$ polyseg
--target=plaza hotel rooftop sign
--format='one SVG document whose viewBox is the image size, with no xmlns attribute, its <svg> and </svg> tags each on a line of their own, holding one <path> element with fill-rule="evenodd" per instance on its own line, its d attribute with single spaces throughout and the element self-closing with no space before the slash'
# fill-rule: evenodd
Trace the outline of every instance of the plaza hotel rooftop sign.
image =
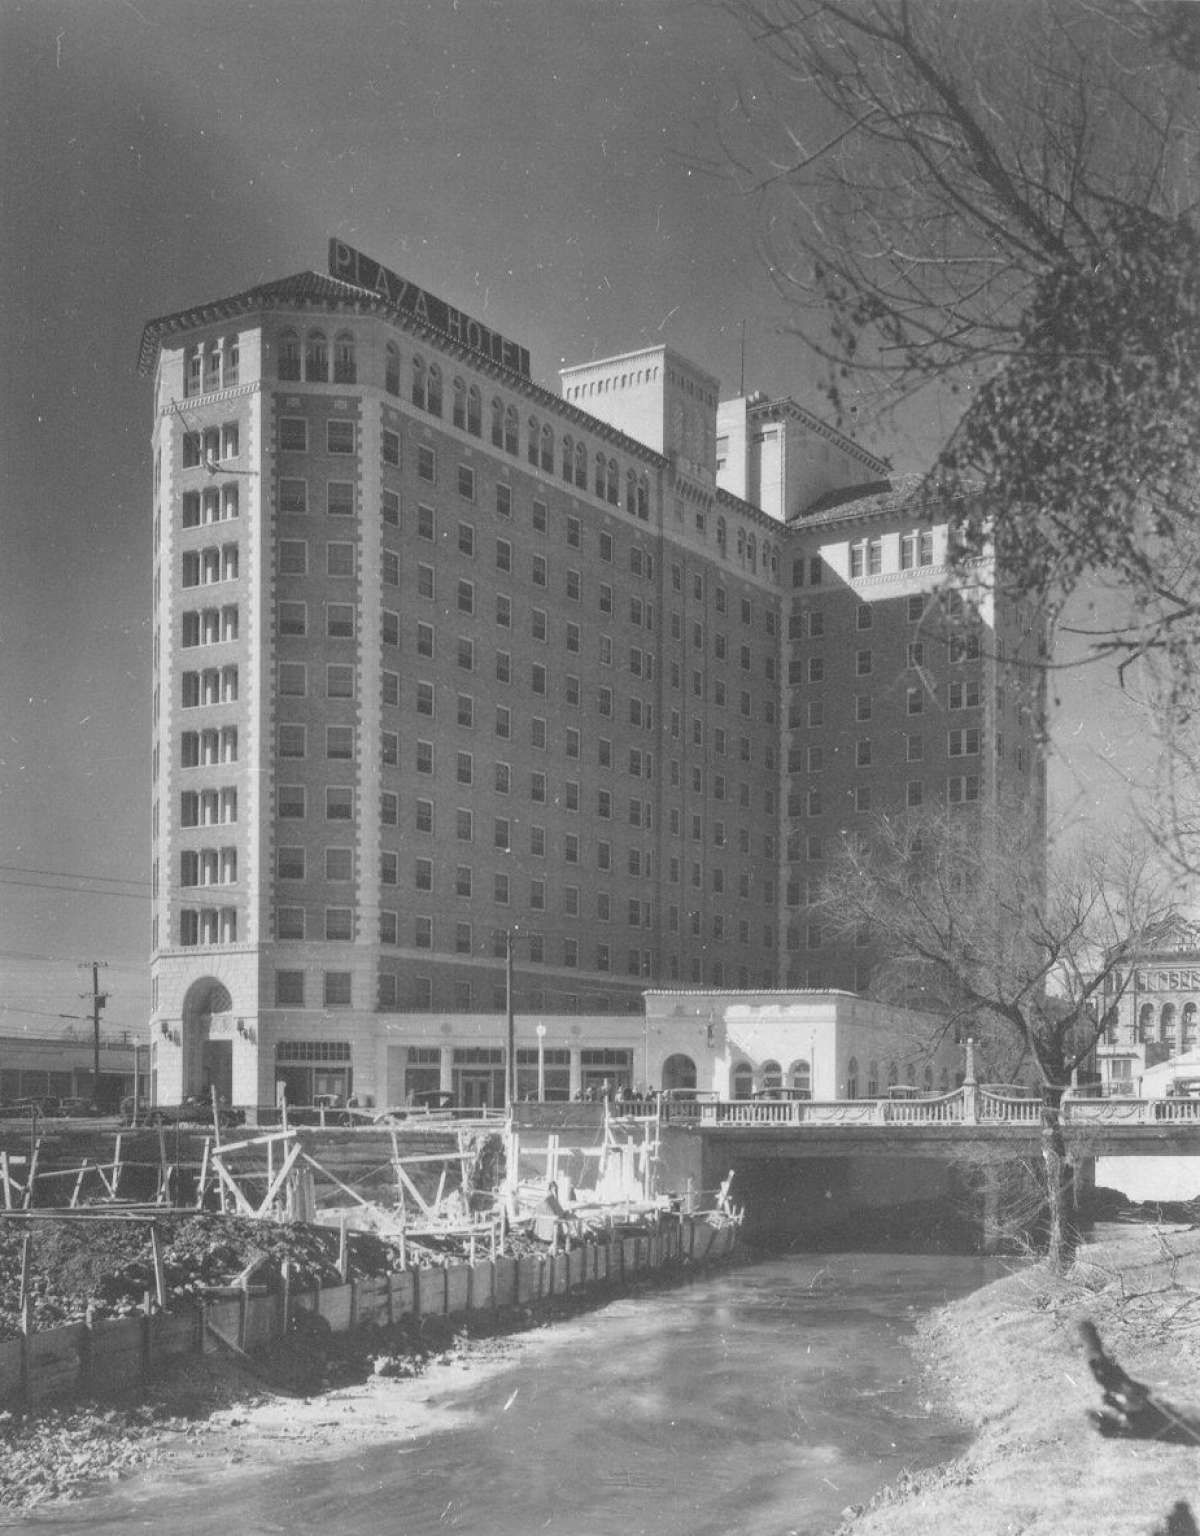
<svg viewBox="0 0 1200 1536">
<path fill-rule="evenodd" d="M 432 326 L 449 337 L 502 366 L 530 378 L 530 355 L 528 350 L 509 340 L 432 294 L 418 287 L 357 250 L 334 238 L 329 243 L 329 269 L 331 276 L 376 295 L 403 312 Z"/>
</svg>

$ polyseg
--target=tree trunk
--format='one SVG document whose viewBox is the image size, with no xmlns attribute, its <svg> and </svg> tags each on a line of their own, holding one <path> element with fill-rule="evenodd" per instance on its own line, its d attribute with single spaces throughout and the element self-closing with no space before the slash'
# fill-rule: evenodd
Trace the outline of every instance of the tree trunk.
<svg viewBox="0 0 1200 1536">
<path fill-rule="evenodd" d="M 1059 1272 L 1066 1271 L 1073 1259 L 1078 1236 L 1070 1218 L 1073 1209 L 1072 1196 L 1073 1171 L 1067 1159 L 1059 1107 L 1045 1106 L 1042 1111 L 1041 1147 L 1045 1171 L 1049 1226 L 1047 1255 L 1052 1268 Z"/>
</svg>

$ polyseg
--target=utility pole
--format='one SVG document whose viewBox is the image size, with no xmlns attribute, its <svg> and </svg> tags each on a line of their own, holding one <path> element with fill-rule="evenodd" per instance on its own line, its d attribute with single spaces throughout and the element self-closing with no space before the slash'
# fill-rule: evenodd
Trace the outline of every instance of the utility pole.
<svg viewBox="0 0 1200 1536">
<path fill-rule="evenodd" d="M 92 976 L 92 990 L 90 996 L 92 1007 L 93 1031 L 93 1082 L 92 1103 L 94 1108 L 99 1108 L 100 1062 L 100 1015 L 109 998 L 99 990 L 99 968 L 107 966 L 107 962 L 91 961 L 80 967 L 85 970 L 90 968 Z M 85 1000 L 90 994 L 82 994 Z"/>
</svg>

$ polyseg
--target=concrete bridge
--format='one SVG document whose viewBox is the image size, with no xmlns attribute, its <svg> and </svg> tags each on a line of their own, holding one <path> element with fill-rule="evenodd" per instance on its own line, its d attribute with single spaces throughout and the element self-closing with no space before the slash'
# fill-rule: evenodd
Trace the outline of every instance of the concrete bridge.
<svg viewBox="0 0 1200 1536">
<path fill-rule="evenodd" d="M 732 1100 L 665 1100 L 660 1113 L 666 1126 L 702 1133 L 732 1147 L 754 1145 L 756 1153 L 799 1158 L 852 1152 L 878 1156 L 969 1156 L 972 1148 L 980 1152 L 1010 1150 L 1015 1154 L 1036 1151 L 1042 1127 L 1042 1105 L 1038 1098 L 1003 1095 L 980 1085 L 968 1084 L 941 1096 L 820 1101 L 781 1099 Z M 1066 1098 L 1060 1114 L 1069 1153 L 1080 1156 L 1200 1155 L 1200 1099 Z"/>
<path fill-rule="evenodd" d="M 1037 1199 L 1043 1107 L 1038 1099 L 1011 1097 L 970 1083 L 938 1097 L 824 1102 L 774 1099 L 728 1101 L 668 1100 L 662 1106 L 661 1166 L 666 1188 L 712 1188 L 732 1170 L 735 1199 L 744 1205 L 749 1235 L 816 1237 L 827 1230 L 869 1229 L 900 1214 L 917 1229 L 951 1212 L 965 1213 L 988 1250 L 999 1240 L 1008 1220 L 1002 1213 Z M 1200 1100 L 1068 1099 L 1062 1108 L 1063 1131 L 1081 1208 L 1094 1184 L 1097 1157 L 1200 1157 Z"/>
</svg>

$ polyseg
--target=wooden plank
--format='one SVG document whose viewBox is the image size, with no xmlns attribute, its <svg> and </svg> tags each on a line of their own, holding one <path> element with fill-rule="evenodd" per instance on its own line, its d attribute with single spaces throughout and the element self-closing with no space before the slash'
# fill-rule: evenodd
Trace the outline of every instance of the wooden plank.
<svg viewBox="0 0 1200 1536">
<path fill-rule="evenodd" d="M 270 1184 L 256 1214 L 260 1217 L 266 1216 L 282 1184 L 301 1154 L 301 1147 L 296 1143 L 291 1146 L 279 1169 Z M 214 1151 L 214 1157 L 219 1155 Z"/>
<path fill-rule="evenodd" d="M 447 1315 L 464 1314 L 469 1308 L 470 1266 L 461 1263 L 448 1266 L 445 1271 L 445 1302 Z"/>
</svg>

